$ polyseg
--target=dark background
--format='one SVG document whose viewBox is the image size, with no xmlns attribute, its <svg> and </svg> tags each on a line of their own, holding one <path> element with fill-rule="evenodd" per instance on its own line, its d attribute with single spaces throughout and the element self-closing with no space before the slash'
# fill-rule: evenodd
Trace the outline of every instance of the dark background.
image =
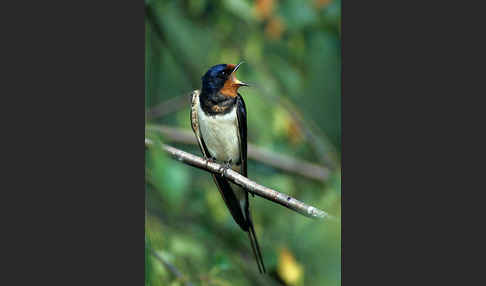
<svg viewBox="0 0 486 286">
<path fill-rule="evenodd" d="M 143 94 L 145 89 L 144 70 L 144 24 L 145 4 L 134 2 L 85 1 L 74 4 L 60 1 L 43 2 L 2 2 L 2 86 L 2 161 L 3 165 L 1 210 L 2 216 L 2 285 L 46 282 L 50 285 L 141 285 L 145 275 L 144 250 L 145 193 L 143 136 L 145 107 Z M 384 1 L 344 2 L 342 13 L 342 87 L 343 99 L 342 165 L 343 171 L 342 196 L 342 276 L 344 285 L 367 284 L 382 285 L 456 283 L 477 284 L 480 278 L 482 236 L 475 230 L 482 230 L 481 182 L 483 104 L 478 103 L 485 89 L 481 78 L 484 59 L 481 24 L 483 10 L 468 4 L 423 2 L 419 4 Z"/>
</svg>

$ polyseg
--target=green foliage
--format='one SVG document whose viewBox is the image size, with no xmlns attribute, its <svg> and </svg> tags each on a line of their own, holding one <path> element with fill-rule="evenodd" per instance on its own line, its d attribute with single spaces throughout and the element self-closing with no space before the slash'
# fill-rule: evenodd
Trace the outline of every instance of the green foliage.
<svg viewBox="0 0 486 286">
<path fill-rule="evenodd" d="M 152 271 L 151 256 L 150 250 L 151 248 L 150 240 L 146 235 L 145 238 L 145 284 L 146 286 L 150 286 L 151 276 Z"/>
<path fill-rule="evenodd" d="M 146 0 L 146 110 L 201 87 L 200 78 L 207 69 L 216 64 L 245 62 L 238 71 L 238 79 L 251 83 L 253 87 L 240 89 L 248 110 L 248 136 L 251 143 L 279 153 L 327 166 L 331 169 L 331 176 L 323 183 L 282 172 L 256 161 L 250 160 L 248 168 L 249 178 L 264 185 L 288 194 L 340 217 L 341 183 L 340 157 L 341 139 L 341 106 L 340 1 L 325 1 L 272 0 L 258 1 L 240 0 L 202 1 L 196 0 L 176 1 Z M 168 157 L 155 146 L 146 150 L 146 285 L 185 285 L 186 280 L 195 285 L 283 285 L 340 285 L 341 267 L 340 223 L 312 220 L 276 204 L 258 197 L 251 198 L 251 210 L 268 272 L 265 276 L 260 275 L 250 249 L 248 238 L 233 221 L 208 173 L 177 162 Z M 150 124 L 164 124 L 190 130 L 189 105 L 185 106 L 166 116 L 150 119 Z M 201 154 L 197 146 L 172 143 L 152 132 L 146 134 L 157 144 L 165 142 L 197 155 Z M 152 248 L 183 274 L 184 278 L 177 278 L 149 253 Z M 309 131 L 317 138 L 309 139 Z"/>
</svg>

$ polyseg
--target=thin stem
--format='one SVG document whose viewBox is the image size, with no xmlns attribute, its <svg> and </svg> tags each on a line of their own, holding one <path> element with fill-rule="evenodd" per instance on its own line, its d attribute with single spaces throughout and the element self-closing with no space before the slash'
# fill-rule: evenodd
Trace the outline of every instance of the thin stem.
<svg viewBox="0 0 486 286">
<path fill-rule="evenodd" d="M 154 257 L 160 262 L 161 262 L 166 269 L 170 272 L 178 279 L 185 282 L 183 283 L 187 286 L 193 286 L 193 284 L 189 281 L 187 281 L 187 279 L 175 266 L 171 264 L 167 261 L 160 255 L 155 251 L 156 250 L 151 249 L 151 252 Z"/>
<path fill-rule="evenodd" d="M 279 204 L 284 206 L 305 216 L 313 218 L 328 218 L 335 219 L 331 215 L 315 207 L 306 204 L 288 195 L 279 192 L 270 188 L 268 188 L 248 179 L 232 169 L 226 169 L 221 165 L 215 162 L 212 162 L 205 159 L 170 146 L 164 144 L 160 144 L 161 148 L 166 152 L 174 159 L 185 164 L 216 174 L 220 175 L 232 182 L 240 186 L 249 192 Z M 152 139 L 145 138 L 145 146 L 154 146 Z"/>
<path fill-rule="evenodd" d="M 272 151 L 249 143 L 248 146 L 248 158 L 267 165 L 290 174 L 295 174 L 310 179 L 320 181 L 325 181 L 329 178 L 330 170 L 322 166 Z M 171 142 L 187 144 L 193 145 L 197 145 L 197 141 L 192 131 L 161 125 L 152 125 L 147 127 L 148 132 L 154 131 L 163 135 L 165 140 L 166 139 Z"/>
</svg>

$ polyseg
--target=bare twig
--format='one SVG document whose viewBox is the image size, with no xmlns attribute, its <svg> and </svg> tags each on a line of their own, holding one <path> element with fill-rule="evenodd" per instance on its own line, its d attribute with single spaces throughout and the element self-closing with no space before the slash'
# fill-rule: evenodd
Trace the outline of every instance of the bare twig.
<svg viewBox="0 0 486 286">
<path fill-rule="evenodd" d="M 327 168 L 282 154 L 280 154 L 264 148 L 258 147 L 250 143 L 248 146 L 248 158 L 265 164 L 277 169 L 292 174 L 296 174 L 311 179 L 321 181 L 328 180 L 330 172 Z M 169 141 L 179 143 L 195 145 L 198 144 L 192 131 L 160 125 L 152 125 L 146 128 L 149 131 L 155 131 L 161 133 Z"/>
<path fill-rule="evenodd" d="M 152 119 L 155 118 L 164 116 L 178 111 L 184 107 L 190 104 L 190 97 L 192 93 L 185 93 L 187 94 L 180 95 L 167 100 L 150 109 L 147 113 L 147 116 Z"/>
<path fill-rule="evenodd" d="M 324 133 L 320 129 L 314 121 L 305 118 L 299 107 L 288 98 L 280 95 L 278 95 L 287 93 L 286 91 L 269 93 L 266 89 L 257 86 L 262 95 L 268 99 L 272 104 L 277 103 L 289 112 L 294 121 L 303 132 L 303 135 L 306 141 L 312 148 L 318 156 L 319 161 L 328 165 L 332 168 L 336 168 L 337 164 L 335 148 L 329 141 Z M 267 70 L 268 76 L 273 77 L 271 72 Z"/>
<path fill-rule="evenodd" d="M 255 84 L 252 85 L 258 88 L 261 93 L 273 104 L 277 103 L 284 108 L 291 114 L 294 121 L 299 127 L 299 129 L 303 131 L 304 138 L 314 150 L 320 162 L 327 164 L 333 169 L 337 167 L 338 163 L 336 157 L 336 152 L 334 146 L 329 141 L 325 135 L 320 129 L 315 122 L 304 118 L 303 114 L 298 106 L 287 97 L 282 96 L 278 94 L 286 94 L 289 92 L 278 78 L 274 76 L 274 74 L 265 62 L 261 62 L 260 66 L 266 74 L 268 76 L 279 85 L 278 89 L 270 94 L 267 89 Z"/>
<path fill-rule="evenodd" d="M 279 102 L 291 115 L 301 130 L 303 130 L 304 134 L 306 140 L 319 156 L 319 160 L 335 169 L 338 164 L 336 158 L 336 152 L 334 147 L 329 141 L 326 135 L 318 128 L 316 123 L 311 120 L 306 118 L 302 113 L 298 107 L 287 98 L 277 95 L 268 95 L 272 103 L 273 102 Z"/>
<path fill-rule="evenodd" d="M 185 282 L 183 283 L 188 286 L 193 286 L 193 284 L 189 281 L 187 279 L 178 269 L 167 261 L 160 255 L 155 251 L 152 249 L 151 248 L 151 252 L 154 257 L 161 262 L 166 269 L 170 272 L 178 279 Z"/>
<path fill-rule="evenodd" d="M 250 192 L 284 206 L 292 210 L 311 218 L 335 218 L 327 213 L 315 207 L 306 204 L 292 197 L 261 185 L 248 179 L 232 169 L 226 169 L 221 165 L 215 162 L 211 162 L 205 159 L 167 145 L 161 143 L 161 148 L 169 154 L 173 158 L 188 165 L 220 175 Z M 145 138 L 145 146 L 153 146 L 154 144 L 151 139 Z"/>
<path fill-rule="evenodd" d="M 277 102 L 290 113 L 301 131 L 302 130 L 305 139 L 319 156 L 318 159 L 322 162 L 334 168 L 338 165 L 336 157 L 336 151 L 325 135 L 312 120 L 305 119 L 299 108 L 287 98 L 274 94 L 270 94 L 262 88 L 259 88 L 260 92 L 269 100 L 273 103 Z M 170 114 L 178 111 L 190 104 L 190 100 L 185 98 L 189 95 L 185 94 L 170 99 L 154 107 L 147 113 L 148 117 L 152 119 Z M 254 84 L 255 88 L 259 86 Z"/>
</svg>

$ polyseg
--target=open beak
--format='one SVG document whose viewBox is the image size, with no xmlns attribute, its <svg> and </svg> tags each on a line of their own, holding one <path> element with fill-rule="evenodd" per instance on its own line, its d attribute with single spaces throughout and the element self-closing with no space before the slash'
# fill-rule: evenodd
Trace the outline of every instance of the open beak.
<svg viewBox="0 0 486 286">
<path fill-rule="evenodd" d="M 244 60 L 237 65 L 235 67 L 232 71 L 231 73 L 233 80 L 233 84 L 239 87 L 244 86 L 249 86 L 249 84 L 242 82 L 237 79 L 235 75 L 233 75 L 239 68 L 242 63 L 244 63 Z"/>
</svg>

